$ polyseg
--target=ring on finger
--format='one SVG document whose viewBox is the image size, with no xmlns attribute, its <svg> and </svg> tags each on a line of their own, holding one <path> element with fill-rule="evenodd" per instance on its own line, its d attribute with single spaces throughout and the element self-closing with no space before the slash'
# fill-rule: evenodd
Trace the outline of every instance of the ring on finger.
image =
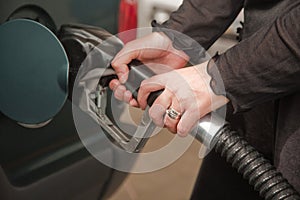
<svg viewBox="0 0 300 200">
<path fill-rule="evenodd" d="M 181 113 L 172 108 L 170 108 L 166 110 L 166 113 L 168 116 L 169 117 L 172 119 L 176 120 L 180 118 L 181 117 Z"/>
</svg>

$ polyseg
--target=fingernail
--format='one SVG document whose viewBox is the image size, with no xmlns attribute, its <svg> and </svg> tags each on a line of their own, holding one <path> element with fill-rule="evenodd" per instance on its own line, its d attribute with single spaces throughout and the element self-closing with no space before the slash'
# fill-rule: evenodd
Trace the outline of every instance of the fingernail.
<svg viewBox="0 0 300 200">
<path fill-rule="evenodd" d="M 134 99 L 132 99 L 131 101 L 130 99 L 129 105 L 134 107 L 138 107 L 138 105 Z"/>
</svg>

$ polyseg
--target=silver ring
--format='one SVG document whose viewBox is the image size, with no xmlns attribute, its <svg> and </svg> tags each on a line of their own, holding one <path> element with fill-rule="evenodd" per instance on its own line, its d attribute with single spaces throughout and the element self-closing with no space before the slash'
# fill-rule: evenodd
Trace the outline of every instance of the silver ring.
<svg viewBox="0 0 300 200">
<path fill-rule="evenodd" d="M 181 114 L 181 113 L 172 108 L 170 108 L 166 110 L 166 114 L 172 119 L 176 120 L 180 118 Z"/>
</svg>

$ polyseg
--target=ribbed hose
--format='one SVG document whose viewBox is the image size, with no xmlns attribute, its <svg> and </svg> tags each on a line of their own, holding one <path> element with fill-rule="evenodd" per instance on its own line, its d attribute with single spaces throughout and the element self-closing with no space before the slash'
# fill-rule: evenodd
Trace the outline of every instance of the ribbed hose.
<svg viewBox="0 0 300 200">
<path fill-rule="evenodd" d="M 283 177 L 268 160 L 264 158 L 262 154 L 261 154 L 251 146 L 241 137 L 234 131 L 231 131 L 229 127 L 225 127 L 221 132 L 217 138 L 215 149 L 219 154 L 220 152 L 223 157 L 226 157 L 227 162 L 231 163 L 233 167 L 237 169 L 239 173 L 241 173 L 245 179 L 247 179 L 251 185 L 253 185 L 255 190 L 259 191 L 260 195 L 267 200 L 296 200 L 300 199 L 300 197 L 296 190 Z"/>
</svg>

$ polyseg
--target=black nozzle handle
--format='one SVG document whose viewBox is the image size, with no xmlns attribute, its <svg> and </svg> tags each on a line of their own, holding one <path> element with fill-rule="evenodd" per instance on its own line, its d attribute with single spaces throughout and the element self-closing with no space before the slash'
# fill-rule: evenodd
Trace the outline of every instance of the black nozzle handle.
<svg viewBox="0 0 300 200">
<path fill-rule="evenodd" d="M 147 79 L 155 75 L 155 73 L 148 67 L 141 62 L 137 60 L 133 60 L 132 62 L 128 64 L 129 70 L 128 79 L 125 85 L 128 90 L 132 92 L 133 98 L 137 99 L 138 91 L 143 80 Z M 110 81 L 114 79 L 117 79 L 117 76 L 114 71 L 112 67 L 109 67 L 104 74 L 100 79 L 99 83 L 102 87 L 106 87 L 108 86 Z M 151 106 L 157 97 L 161 94 L 163 90 L 158 90 L 160 91 L 151 92 L 147 100 L 147 105 Z"/>
</svg>

